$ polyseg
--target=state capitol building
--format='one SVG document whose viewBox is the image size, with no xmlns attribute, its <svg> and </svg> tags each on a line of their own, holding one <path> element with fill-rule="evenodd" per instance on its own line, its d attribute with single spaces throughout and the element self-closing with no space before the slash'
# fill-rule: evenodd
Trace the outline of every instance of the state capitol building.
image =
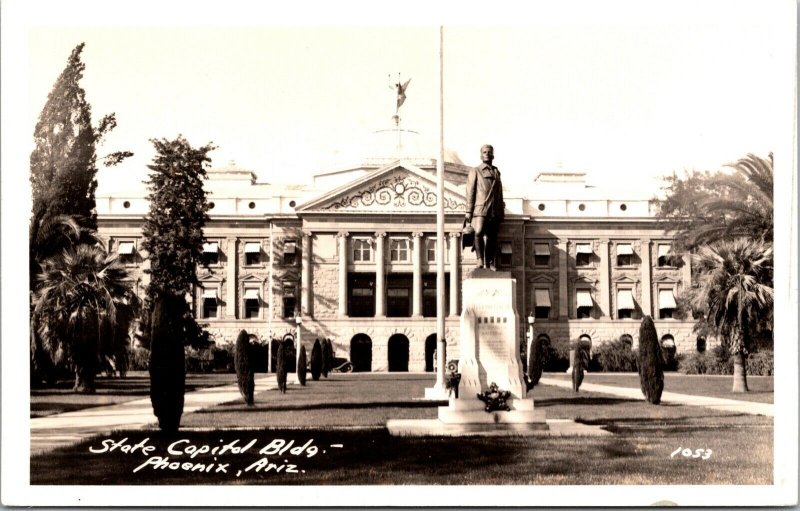
<svg viewBox="0 0 800 511">
<path fill-rule="evenodd" d="M 454 156 L 445 162 L 445 197 L 436 195 L 436 160 L 397 153 L 394 157 L 376 157 L 315 174 L 309 184 L 277 185 L 259 182 L 254 172 L 233 166 L 210 169 L 205 186 L 211 208 L 204 232 L 208 242 L 202 247 L 209 266 L 198 268 L 199 285 L 194 292 L 191 308 L 218 345 L 234 341 L 241 328 L 264 341 L 300 329 L 307 350 L 316 338 L 331 338 L 337 357 L 359 360 L 359 371 L 432 371 L 435 365 L 437 292 L 445 293 L 447 359 L 458 358 L 459 317 L 461 313 L 461 282 L 477 264 L 475 252 L 460 249 L 465 206 L 465 181 L 470 168 Z M 651 198 L 619 195 L 623 192 L 589 186 L 583 173 L 560 170 L 536 174 L 526 186 L 504 187 L 506 214 L 498 238 L 498 270 L 510 272 L 517 283 L 517 301 L 522 337 L 532 319 L 536 334 L 554 342 L 583 340 L 596 344 L 623 338 L 637 347 L 640 318 L 652 315 L 663 346 L 674 346 L 679 353 L 703 349 L 705 341 L 695 337 L 691 315 L 681 310 L 677 300 L 690 282 L 691 270 L 688 256 L 671 252 L 671 239 L 657 223 Z M 142 225 L 149 208 L 146 193 L 97 194 L 98 232 L 130 272 L 140 298 L 147 287 L 147 255 L 142 249 Z M 436 206 L 444 201 L 446 246 L 436 247 Z M 444 257 L 446 289 L 436 290 L 436 260 Z M 501 147 L 497 163 L 503 173 Z"/>
</svg>

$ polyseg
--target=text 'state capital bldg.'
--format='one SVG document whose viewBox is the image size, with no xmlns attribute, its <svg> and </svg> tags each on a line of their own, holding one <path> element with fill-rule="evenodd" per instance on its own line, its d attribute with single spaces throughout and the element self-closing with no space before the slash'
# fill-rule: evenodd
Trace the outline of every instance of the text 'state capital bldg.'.
<svg viewBox="0 0 800 511">
<path fill-rule="evenodd" d="M 352 164 L 317 172 L 308 184 L 278 185 L 258 181 L 255 172 L 232 165 L 209 170 L 205 187 L 211 207 L 205 229 L 207 267 L 198 268 L 199 285 L 191 298 L 193 311 L 218 344 L 233 342 L 241 328 L 265 341 L 302 328 L 302 340 L 309 350 L 315 339 L 331 338 L 337 357 L 359 360 L 359 371 L 433 371 L 435 367 L 437 292 L 444 292 L 447 358 L 457 360 L 462 281 L 478 263 L 475 251 L 460 248 L 466 206 L 465 187 L 470 168 L 452 154 L 444 161 L 444 196 L 437 195 L 435 159 L 409 151 L 406 146 L 388 144 Z M 561 170 L 533 172 L 527 185 L 504 186 L 505 213 L 496 242 L 496 267 L 516 278 L 516 308 L 523 316 L 520 328 L 523 336 L 533 315 L 535 334 L 556 342 L 584 340 L 594 345 L 623 338 L 637 347 L 640 319 L 647 314 L 653 317 L 663 345 L 684 353 L 705 348 L 705 340 L 694 335 L 691 311 L 681 310 L 679 297 L 690 286 L 691 270 L 689 256 L 671 252 L 671 239 L 656 221 L 651 198 L 587 185 L 584 173 Z M 130 271 L 138 296 L 145 296 L 147 255 L 142 249 L 142 225 L 149 208 L 146 190 L 138 192 L 97 194 L 98 230 L 110 249 Z M 444 201 L 446 246 L 436 247 L 436 208 Z M 439 257 L 445 261 L 445 289 L 437 291 L 436 264 Z M 375 135 L 398 140 L 399 133 L 386 130 Z M 502 148 L 497 147 L 497 165 L 503 170 Z M 404 132 L 403 137 L 413 140 L 414 132 Z M 269 176 L 271 169 L 258 169 Z"/>
</svg>

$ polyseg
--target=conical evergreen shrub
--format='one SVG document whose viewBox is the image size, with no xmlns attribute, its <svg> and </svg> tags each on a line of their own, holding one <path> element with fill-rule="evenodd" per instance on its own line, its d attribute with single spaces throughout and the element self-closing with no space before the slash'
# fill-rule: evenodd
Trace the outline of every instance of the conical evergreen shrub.
<svg viewBox="0 0 800 511">
<path fill-rule="evenodd" d="M 657 333 L 651 316 L 645 316 L 641 322 L 639 336 L 639 372 L 641 389 L 647 401 L 653 404 L 659 404 L 664 386 L 663 363 L 663 356 Z"/>
<path fill-rule="evenodd" d="M 278 348 L 276 359 L 277 359 L 276 377 L 277 379 L 278 388 L 280 392 L 285 393 L 287 388 L 287 366 L 285 358 L 286 354 L 286 351 L 283 344 L 281 343 Z"/>
<path fill-rule="evenodd" d="M 307 359 L 306 350 L 304 345 L 300 346 L 300 351 L 298 359 L 298 365 L 297 370 L 298 380 L 301 385 L 304 386 L 306 385 L 307 373 Z"/>
<path fill-rule="evenodd" d="M 234 362 L 239 389 L 244 399 L 246 404 L 252 406 L 254 403 L 254 375 L 250 361 L 251 347 L 249 341 L 249 335 L 245 330 L 241 330 L 236 341 Z"/>
<path fill-rule="evenodd" d="M 323 376 L 327 378 L 328 374 L 332 371 L 333 367 L 333 351 L 332 344 L 330 339 L 326 338 L 322 343 L 322 367 L 321 371 Z"/>
<path fill-rule="evenodd" d="M 151 322 L 150 396 L 154 414 L 158 419 L 160 429 L 164 431 L 178 431 L 184 404 L 185 374 L 184 339 L 180 321 L 186 308 L 186 303 L 183 298 L 170 294 L 161 294 L 155 301 Z"/>
<path fill-rule="evenodd" d="M 543 361 L 543 355 L 542 338 L 534 338 L 532 342 L 528 362 L 528 376 L 530 388 L 538 384 L 542 374 L 543 369 L 542 365 Z"/>
<path fill-rule="evenodd" d="M 322 350 L 321 345 L 319 339 L 316 339 L 312 348 L 310 368 L 312 378 L 315 382 L 319 380 L 323 365 Z"/>
<path fill-rule="evenodd" d="M 572 351 L 573 360 L 572 361 L 572 384 L 574 392 L 578 392 L 584 378 L 585 367 L 588 362 L 588 352 L 584 350 L 580 343 L 577 343 Z"/>
</svg>

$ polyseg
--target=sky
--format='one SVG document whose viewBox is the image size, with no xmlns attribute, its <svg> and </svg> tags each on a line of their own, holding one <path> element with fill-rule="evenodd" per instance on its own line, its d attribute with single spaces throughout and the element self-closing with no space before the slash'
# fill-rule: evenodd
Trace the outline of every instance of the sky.
<svg viewBox="0 0 800 511">
<path fill-rule="evenodd" d="M 490 142 L 507 185 L 530 182 L 539 172 L 559 169 L 586 172 L 591 182 L 653 189 L 653 178 L 685 169 L 716 169 L 750 152 L 763 155 L 775 149 L 781 112 L 787 107 L 776 76 L 782 64 L 777 20 L 769 10 L 747 10 L 726 17 L 710 16 L 679 3 L 686 15 L 659 16 L 643 13 L 630 19 L 607 16 L 597 21 L 538 18 L 509 25 L 469 23 L 444 24 L 444 145 L 469 165 L 479 164 L 479 146 Z M 225 166 L 231 161 L 256 173 L 261 182 L 302 182 L 312 175 L 364 157 L 379 156 L 370 142 L 373 131 L 388 128 L 395 110 L 395 94 L 389 83 L 412 78 L 400 113 L 403 127 L 420 133 L 418 145 L 424 156 L 436 157 L 438 136 L 438 31 L 436 26 L 395 26 L 360 24 L 349 26 L 229 26 L 225 24 L 197 26 L 126 26 L 57 24 L 28 30 L 28 125 L 23 132 L 32 133 L 35 121 L 72 48 L 85 41 L 83 83 L 95 122 L 105 113 L 116 112 L 118 125 L 98 154 L 127 149 L 136 154 L 116 169 L 100 171 L 100 192 L 140 186 L 153 155 L 151 138 L 186 136 L 195 146 L 214 141 L 213 166 Z"/>
</svg>

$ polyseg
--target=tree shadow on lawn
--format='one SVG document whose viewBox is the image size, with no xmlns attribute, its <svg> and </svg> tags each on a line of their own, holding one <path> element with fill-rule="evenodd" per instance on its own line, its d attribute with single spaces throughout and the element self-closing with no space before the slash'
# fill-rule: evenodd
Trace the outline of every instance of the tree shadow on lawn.
<svg viewBox="0 0 800 511">
<path fill-rule="evenodd" d="M 546 407 L 567 405 L 588 406 L 604 406 L 638 402 L 641 400 L 628 399 L 624 398 L 598 397 L 585 397 L 563 398 L 537 399 L 534 396 L 535 407 Z"/>
<path fill-rule="evenodd" d="M 410 409 L 435 408 L 445 405 L 446 401 L 376 401 L 321 403 L 287 403 L 277 406 L 247 406 L 239 402 L 232 402 L 205 409 L 198 410 L 193 413 L 202 414 L 225 413 L 236 411 L 248 413 L 259 412 L 268 412 L 318 410 L 348 410 L 378 408 L 405 408 Z"/>
</svg>

